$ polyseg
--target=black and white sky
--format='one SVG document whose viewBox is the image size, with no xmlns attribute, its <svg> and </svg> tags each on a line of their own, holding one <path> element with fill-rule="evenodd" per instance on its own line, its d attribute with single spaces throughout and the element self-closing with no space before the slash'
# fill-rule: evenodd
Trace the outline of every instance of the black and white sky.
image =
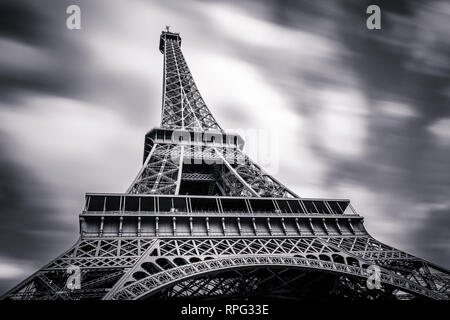
<svg viewBox="0 0 450 320">
<path fill-rule="evenodd" d="M 232 130 L 247 129 L 270 130 L 276 134 L 277 166 L 268 169 L 281 181 L 303 197 L 350 198 L 357 211 L 363 215 L 369 232 L 379 240 L 449 268 L 450 261 L 450 3 L 446 1 L 373 1 L 319 0 L 249 1 L 39 0 L 1 0 L 0 5 L 0 293 L 4 291 L 70 247 L 78 238 L 78 217 L 83 205 L 85 192 L 125 192 L 140 167 L 144 132 L 159 125 L 161 108 L 162 56 L 157 48 L 160 31 L 167 25 L 183 37 L 182 49 L 204 99 L 222 127 Z M 66 7 L 77 3 L 81 8 L 82 30 L 67 30 L 66 25 Z M 381 7 L 382 30 L 366 29 L 366 7 L 375 3 Z"/>
</svg>

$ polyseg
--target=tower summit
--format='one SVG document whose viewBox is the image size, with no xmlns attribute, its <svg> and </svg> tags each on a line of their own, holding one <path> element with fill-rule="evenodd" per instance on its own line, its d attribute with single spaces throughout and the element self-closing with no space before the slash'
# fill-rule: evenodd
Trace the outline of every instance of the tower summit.
<svg viewBox="0 0 450 320">
<path fill-rule="evenodd" d="M 187 129 L 199 131 L 213 131 L 222 132 L 222 130 L 212 115 L 202 98 L 199 91 L 196 86 L 193 78 L 181 50 L 181 38 L 179 34 L 167 31 L 161 32 L 159 48 L 164 56 L 164 75 L 162 116 L 161 127 L 175 129 Z"/>
<path fill-rule="evenodd" d="M 165 54 L 165 46 L 166 40 L 172 40 L 176 42 L 179 48 L 180 46 L 181 48 L 181 38 L 179 34 L 180 33 L 174 33 L 169 31 L 170 27 L 168 26 L 166 26 L 166 31 L 162 31 L 161 34 L 160 38 L 159 49 L 162 54 Z"/>
<path fill-rule="evenodd" d="M 161 33 L 159 49 L 164 56 L 161 125 L 145 134 L 143 165 L 125 193 L 88 193 L 80 216 L 80 237 L 72 247 L 5 294 L 2 298 L 15 300 L 88 299 L 118 300 L 195 298 L 200 299 L 244 298 L 249 297 L 279 299 L 391 299 L 449 299 L 450 282 L 448 270 L 377 241 L 364 229 L 363 218 L 354 209 L 348 199 L 308 199 L 299 197 L 242 152 L 243 141 L 240 136 L 226 133 L 219 125 L 201 96 L 181 51 L 181 36 L 167 29 Z M 376 277 L 375 285 L 370 281 Z"/>
</svg>

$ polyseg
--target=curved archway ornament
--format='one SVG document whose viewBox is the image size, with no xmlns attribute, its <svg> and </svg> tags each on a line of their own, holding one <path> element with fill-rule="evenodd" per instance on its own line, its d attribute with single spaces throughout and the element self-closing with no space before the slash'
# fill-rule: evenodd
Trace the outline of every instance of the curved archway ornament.
<svg viewBox="0 0 450 320">
<path fill-rule="evenodd" d="M 371 237 L 364 227 L 363 217 L 359 215 L 347 199 L 301 198 L 243 153 L 244 140 L 239 135 L 225 132 L 217 122 L 200 94 L 181 50 L 181 36 L 168 30 L 161 32 L 159 50 L 164 56 L 161 126 L 145 134 L 143 165 L 125 193 L 86 193 L 86 204 L 80 215 L 80 238 L 74 246 L 5 294 L 2 298 L 22 300 L 39 299 L 45 300 L 60 299 L 141 299 L 166 294 L 201 297 L 201 292 L 220 294 L 220 283 L 228 271 L 227 286 L 240 288 L 249 285 L 255 286 L 264 278 L 264 290 L 272 290 L 270 278 L 297 288 L 312 282 L 324 288 L 319 294 L 328 294 L 328 284 L 333 281 L 339 281 L 339 292 L 350 298 L 413 298 L 450 299 L 450 271 L 407 253 L 384 244 Z M 380 268 L 380 283 L 384 289 L 368 291 L 364 281 L 372 275 L 367 268 L 373 264 Z M 68 285 L 68 269 L 77 270 L 77 285 Z M 243 294 L 247 291 L 223 290 L 226 294 Z M 319 276 L 319 280 L 302 282 L 304 278 Z M 195 292 L 187 288 L 195 280 Z M 283 272 L 272 272 L 281 268 Z M 239 278 L 241 272 L 246 274 Z"/>
<path fill-rule="evenodd" d="M 310 270 L 333 273 L 366 279 L 371 275 L 367 270 L 362 267 L 312 259 L 271 255 L 262 255 L 260 256 L 222 257 L 189 264 L 180 266 L 154 274 L 112 291 L 107 294 L 104 299 L 119 300 L 134 300 L 143 298 L 153 294 L 164 288 L 184 280 L 194 277 L 198 277 L 218 270 L 225 271 L 229 269 L 273 266 L 299 268 Z M 387 285 L 408 292 L 435 299 L 445 299 L 445 295 L 436 293 L 413 282 L 388 271 L 383 269 L 380 276 L 380 281 L 383 285 Z"/>
</svg>

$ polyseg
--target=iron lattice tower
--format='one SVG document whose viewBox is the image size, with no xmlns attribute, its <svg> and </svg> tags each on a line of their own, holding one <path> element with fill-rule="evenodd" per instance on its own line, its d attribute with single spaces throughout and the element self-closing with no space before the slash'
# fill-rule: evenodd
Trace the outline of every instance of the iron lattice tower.
<svg viewBox="0 0 450 320">
<path fill-rule="evenodd" d="M 80 237 L 73 247 L 5 294 L 5 299 L 160 299 L 191 298 L 219 299 L 229 297 L 295 298 L 408 299 L 420 298 L 449 299 L 450 271 L 375 240 L 364 228 L 363 219 L 346 199 L 312 199 L 300 198 L 242 153 L 243 141 L 240 136 L 224 132 L 211 113 L 201 96 L 182 53 L 180 35 L 167 30 L 161 33 L 159 48 L 164 55 L 164 79 L 161 127 L 149 131 L 145 137 L 143 166 L 125 194 L 87 194 L 85 206 L 80 216 Z M 370 290 L 366 284 L 370 265 L 380 266 L 381 289 Z M 68 266 L 78 266 L 81 273 L 81 288 L 72 290 L 67 288 Z"/>
</svg>

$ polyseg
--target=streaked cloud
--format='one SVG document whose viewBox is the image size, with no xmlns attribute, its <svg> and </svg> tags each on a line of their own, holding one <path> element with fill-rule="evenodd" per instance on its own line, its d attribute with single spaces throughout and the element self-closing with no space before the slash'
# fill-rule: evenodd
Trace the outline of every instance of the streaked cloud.
<svg viewBox="0 0 450 320">
<path fill-rule="evenodd" d="M 447 34 L 450 5 L 444 1 L 411 2 L 407 1 L 381 1 L 383 31 L 377 33 L 366 30 L 364 18 L 368 1 L 175 1 L 111 0 L 79 1 L 83 12 L 82 31 L 65 30 L 65 7 L 73 1 L 59 0 L 14 0 L 0 3 L 0 149 L 0 203 L 3 209 L 0 218 L 0 287 L 4 290 L 69 247 L 78 236 L 77 216 L 82 206 L 84 192 L 123 192 L 134 177 L 142 160 L 143 134 L 160 121 L 162 57 L 157 48 L 160 30 L 166 25 L 181 33 L 184 53 L 203 97 L 222 126 L 234 130 L 271 132 L 271 145 L 257 145 L 266 153 L 277 154 L 277 165 L 263 164 L 281 181 L 302 196 L 350 198 L 365 220 L 368 231 L 382 241 L 446 266 L 450 263 L 449 245 L 450 151 L 448 147 L 450 122 L 449 95 L 450 39 Z M 256 142 L 248 141 L 247 151 L 251 151 Z"/>
<path fill-rule="evenodd" d="M 450 144 L 450 118 L 443 118 L 445 119 L 440 119 L 431 124 L 428 128 L 429 131 L 434 135 L 435 135 L 439 142 L 441 142 L 445 144 Z"/>
</svg>

